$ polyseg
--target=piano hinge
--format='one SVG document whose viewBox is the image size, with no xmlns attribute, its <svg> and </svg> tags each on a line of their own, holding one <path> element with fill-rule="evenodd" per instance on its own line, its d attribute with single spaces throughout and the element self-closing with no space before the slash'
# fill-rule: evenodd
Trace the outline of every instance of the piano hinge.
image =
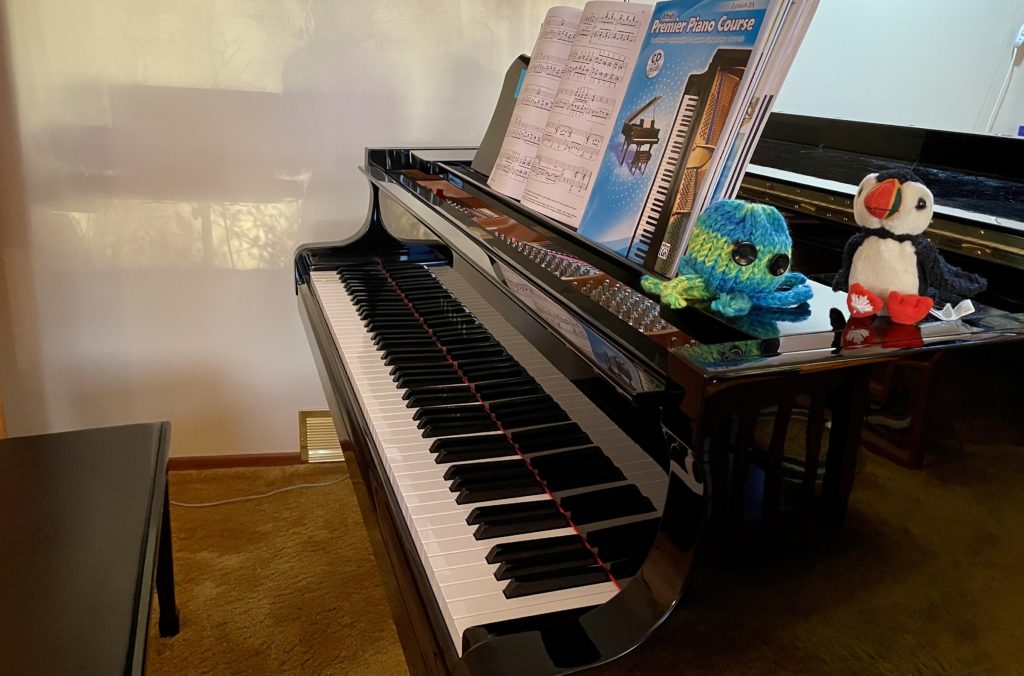
<svg viewBox="0 0 1024 676">
<path fill-rule="evenodd" d="M 340 441 L 332 418 L 328 410 L 299 410 L 300 457 L 302 462 L 331 462 L 344 461 Z"/>
</svg>

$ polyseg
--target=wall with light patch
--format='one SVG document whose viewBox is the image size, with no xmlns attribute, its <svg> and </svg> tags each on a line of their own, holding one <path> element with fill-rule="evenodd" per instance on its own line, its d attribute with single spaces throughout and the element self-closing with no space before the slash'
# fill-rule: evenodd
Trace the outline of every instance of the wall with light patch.
<svg viewBox="0 0 1024 676">
<path fill-rule="evenodd" d="M 1010 63 L 1012 42 L 1024 20 L 1024 0 L 987 0 L 981 4 L 948 0 L 857 0 L 822 0 L 775 108 L 782 112 L 968 132 L 983 132 Z M 992 132 L 1015 135 L 1024 121 L 1024 48 L 1019 50 L 1010 87 Z"/>
<path fill-rule="evenodd" d="M 366 145 L 476 144 L 482 136 L 511 59 L 531 47 L 550 1 L 450 0 L 443 2 L 310 0 L 7 0 L 0 8 L 0 164 L 5 176 L 0 194 L 0 383 L 12 435 L 153 419 L 170 419 L 174 425 L 172 454 L 185 455 L 294 451 L 298 446 L 296 410 L 325 406 L 295 305 L 290 256 L 299 243 L 346 238 L 362 223 L 369 191 L 357 168 Z"/>
</svg>

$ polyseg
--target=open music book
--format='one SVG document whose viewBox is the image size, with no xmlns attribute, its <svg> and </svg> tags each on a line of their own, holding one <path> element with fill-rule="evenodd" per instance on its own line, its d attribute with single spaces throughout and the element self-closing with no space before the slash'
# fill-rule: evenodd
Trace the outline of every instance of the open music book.
<svg viewBox="0 0 1024 676">
<path fill-rule="evenodd" d="M 527 166 L 512 167 L 509 154 L 500 155 L 490 187 L 578 231 L 580 235 L 663 276 L 671 276 L 685 247 L 691 222 L 712 200 L 735 197 L 744 169 L 819 0 L 670 0 L 653 6 L 614 2 L 589 2 L 584 8 L 541 132 L 536 135 Z M 499 175 L 501 167 L 520 172 L 511 190 Z M 515 115 L 501 151 L 524 132 L 516 128 Z"/>
</svg>

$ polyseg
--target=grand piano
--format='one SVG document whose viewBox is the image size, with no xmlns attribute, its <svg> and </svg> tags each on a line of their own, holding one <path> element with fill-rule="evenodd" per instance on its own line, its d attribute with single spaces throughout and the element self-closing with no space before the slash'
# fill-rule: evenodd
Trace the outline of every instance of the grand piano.
<svg viewBox="0 0 1024 676">
<path fill-rule="evenodd" d="M 744 187 L 745 197 L 778 203 L 794 221 L 796 264 L 817 273 L 811 304 L 793 311 L 724 319 L 700 304 L 673 312 L 641 293 L 642 267 L 590 245 L 568 229 L 488 190 L 485 176 L 472 169 L 473 148 L 367 149 L 362 170 L 370 184 L 370 212 L 361 231 L 346 241 L 303 246 L 294 259 L 299 308 L 379 566 L 411 673 L 549 674 L 588 670 L 617 673 L 626 654 L 632 669 L 644 663 L 646 648 L 676 610 L 704 553 L 758 532 L 809 524 L 825 530 L 842 525 L 854 482 L 866 414 L 879 370 L 939 355 L 1019 348 L 1024 320 L 1005 285 L 1020 255 L 991 275 L 994 287 L 971 316 L 897 331 L 882 317 L 872 331 L 847 331 L 845 297 L 829 286 L 844 232 L 841 197 L 852 179 L 814 178 L 823 165 L 793 165 L 800 157 L 800 129 L 781 121 L 766 133 L 760 160 Z M 801 181 L 834 189 L 832 209 L 800 198 Z M 970 232 L 971 241 L 985 240 L 988 226 Z M 797 196 L 777 194 L 783 180 Z"/>
</svg>

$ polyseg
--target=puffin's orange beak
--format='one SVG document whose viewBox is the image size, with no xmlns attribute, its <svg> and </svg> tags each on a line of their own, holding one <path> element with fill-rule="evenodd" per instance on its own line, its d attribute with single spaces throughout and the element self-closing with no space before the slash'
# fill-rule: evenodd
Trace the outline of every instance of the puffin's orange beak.
<svg viewBox="0 0 1024 676">
<path fill-rule="evenodd" d="M 896 213 L 901 205 L 901 184 L 897 179 L 893 178 L 884 181 L 869 191 L 865 198 L 864 204 L 869 213 L 878 218 L 883 220 Z"/>
</svg>

